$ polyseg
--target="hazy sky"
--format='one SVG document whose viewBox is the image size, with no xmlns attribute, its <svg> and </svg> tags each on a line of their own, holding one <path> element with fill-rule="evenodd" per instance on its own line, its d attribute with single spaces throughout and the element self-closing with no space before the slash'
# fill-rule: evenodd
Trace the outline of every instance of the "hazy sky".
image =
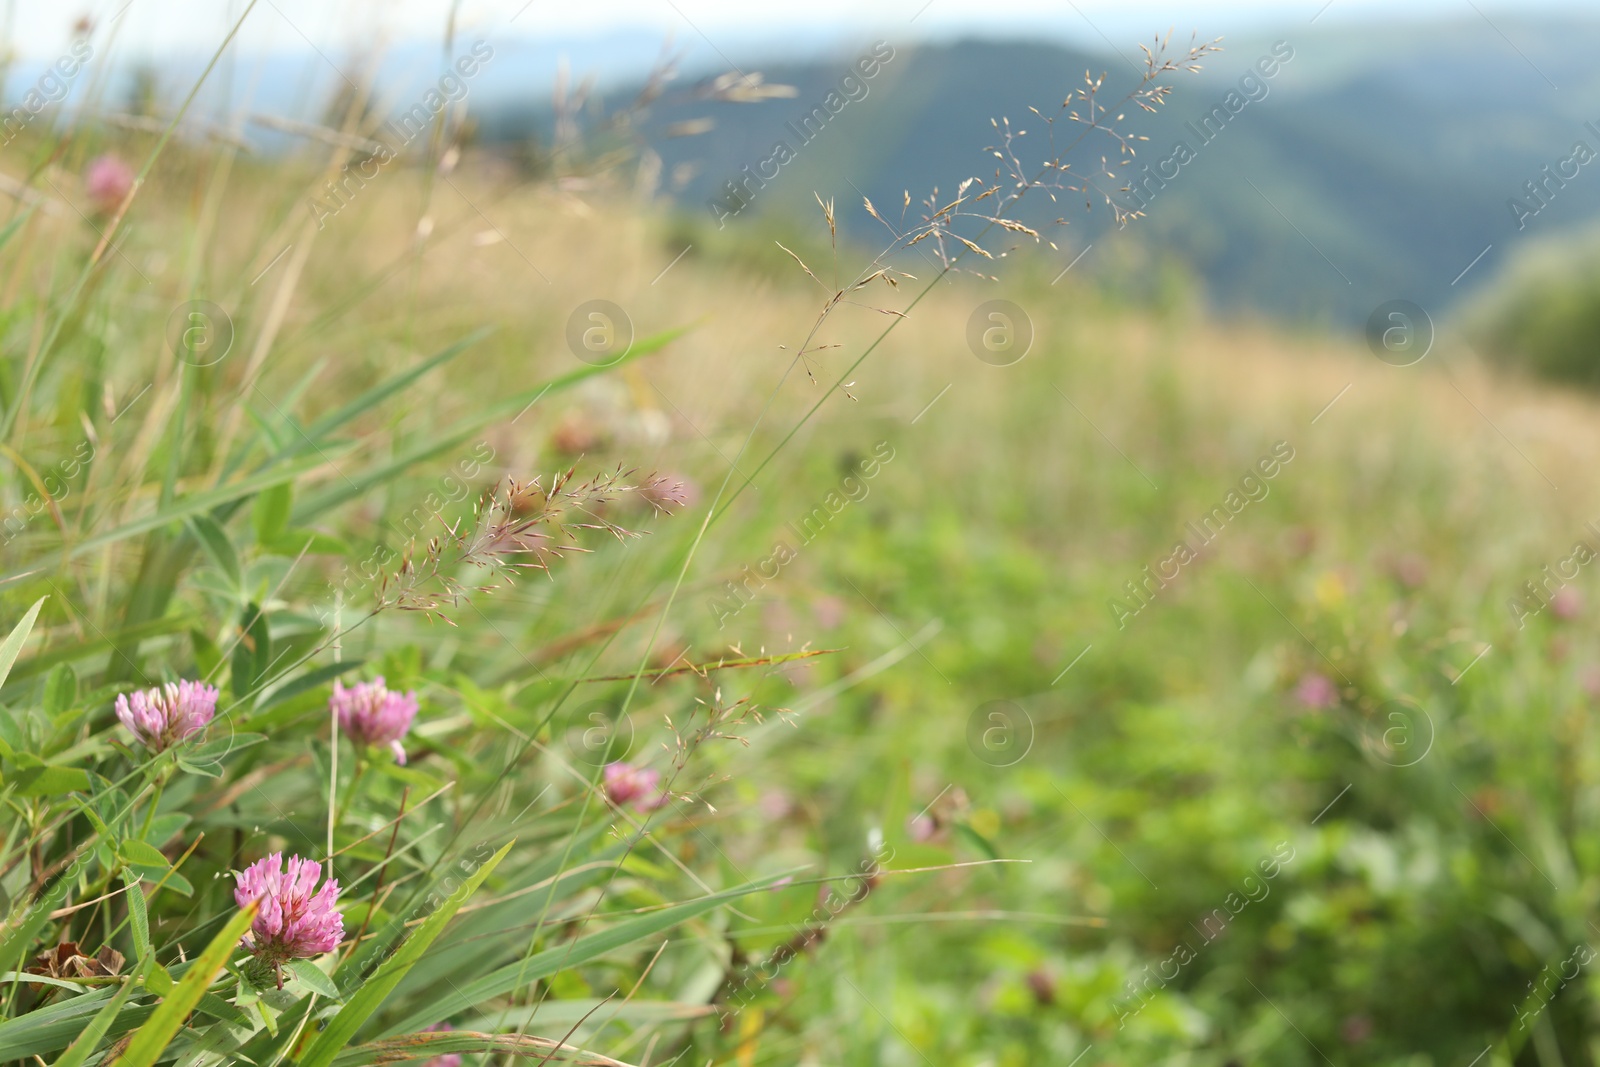
<svg viewBox="0 0 1600 1067">
<path fill-rule="evenodd" d="M 1498 11 L 1582 11 L 1592 9 L 1592 0 L 1558 0 L 1510 5 L 1482 0 L 1104 0 L 993 0 L 980 6 L 960 0 L 553 0 L 458 0 L 462 33 L 508 32 L 520 37 L 559 38 L 590 37 L 623 29 L 666 32 L 716 48 L 722 40 L 741 45 L 768 37 L 775 43 L 785 40 L 784 29 L 824 35 L 882 30 L 941 35 L 957 30 L 1038 31 L 1100 43 L 1102 33 L 1122 44 L 1168 27 L 1214 35 L 1305 23 L 1453 17 L 1493 19 Z M 14 50 L 34 58 L 58 53 L 73 19 L 87 12 L 100 24 L 102 41 L 114 15 L 119 46 L 154 53 L 214 47 L 246 0 L 0 0 L 0 22 Z M 452 0 L 259 0 L 240 36 L 245 49 L 351 48 L 441 38 Z"/>
</svg>

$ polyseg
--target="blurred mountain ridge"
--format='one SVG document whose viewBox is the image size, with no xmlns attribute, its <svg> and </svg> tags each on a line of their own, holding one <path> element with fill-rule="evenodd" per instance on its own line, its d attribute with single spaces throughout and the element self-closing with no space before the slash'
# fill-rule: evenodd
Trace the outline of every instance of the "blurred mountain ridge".
<svg viewBox="0 0 1600 1067">
<path fill-rule="evenodd" d="M 1301 25 L 1280 35 L 1233 39 L 1195 75 L 1181 76 L 1170 102 L 1155 116 L 1130 109 L 1123 126 L 1144 138 L 1134 164 L 1098 186 L 1146 215 L 1113 233 L 1108 211 L 1040 200 L 1022 213 L 1033 223 L 1069 218 L 1062 265 L 1092 242 L 1131 242 L 1186 263 L 1217 307 L 1312 322 L 1356 323 L 1386 299 L 1409 299 L 1441 312 L 1468 300 L 1526 246 L 1600 217 L 1600 165 L 1559 170 L 1580 142 L 1600 154 L 1600 72 L 1584 62 L 1583 40 L 1600 40 L 1600 19 L 1485 19 L 1379 27 Z M 1106 100 L 1122 95 L 1137 74 L 1138 51 L 1092 53 L 1052 42 L 967 38 L 917 47 L 884 42 L 894 54 L 818 132 L 800 125 L 874 47 L 870 40 L 829 60 L 763 66 L 766 82 L 792 85 L 796 95 L 751 106 L 698 100 L 681 85 L 654 108 L 637 132 L 662 157 L 667 183 L 683 208 L 725 225 L 747 225 L 749 216 L 814 210 L 813 192 L 858 207 L 863 196 L 898 209 L 907 190 L 914 204 L 936 187 L 948 192 L 967 176 L 994 177 L 995 117 L 1041 137 L 1044 123 L 1029 107 L 1050 114 L 1089 72 L 1108 74 Z M 500 142 L 546 135 L 548 105 L 496 102 L 479 115 L 485 137 Z M 743 185 L 749 208 L 728 219 L 713 206 L 734 181 Z M 779 141 L 793 151 L 775 176 L 756 186 L 748 175 L 765 170 Z M 1161 171 L 1181 141 L 1194 158 Z M 671 134 L 708 118 L 710 131 L 691 138 Z M 1137 176 L 1144 178 L 1143 197 L 1119 189 Z M 1103 140 L 1093 154 L 1116 159 L 1112 142 Z M 610 95 L 619 104 L 637 89 L 624 85 Z M 1147 166 L 1169 176 L 1152 184 Z"/>
</svg>

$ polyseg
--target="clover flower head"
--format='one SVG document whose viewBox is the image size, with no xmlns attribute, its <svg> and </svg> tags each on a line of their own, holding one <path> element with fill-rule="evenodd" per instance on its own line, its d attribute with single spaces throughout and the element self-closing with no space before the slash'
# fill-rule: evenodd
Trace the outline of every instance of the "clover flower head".
<svg viewBox="0 0 1600 1067">
<path fill-rule="evenodd" d="M 666 791 L 659 789 L 659 771 L 647 768 L 640 768 L 625 762 L 613 762 L 606 765 L 603 772 L 605 794 L 611 802 L 619 806 L 630 804 L 640 813 L 647 813 L 663 806 L 666 802 Z"/>
<path fill-rule="evenodd" d="M 119 207 L 132 187 L 136 177 L 131 167 L 118 156 L 106 153 L 94 159 L 88 166 L 85 176 L 85 191 L 97 210 L 107 215 Z"/>
<path fill-rule="evenodd" d="M 1556 618 L 1563 621 L 1569 621 L 1579 616 L 1583 609 L 1583 598 L 1579 590 L 1571 586 L 1563 586 L 1552 595 L 1549 602 L 1549 607 Z"/>
<path fill-rule="evenodd" d="M 319 890 L 315 887 L 323 870 L 318 862 L 293 856 L 285 864 L 281 853 L 272 853 L 236 875 L 235 902 L 242 908 L 258 902 L 260 907 L 241 943 L 262 961 L 276 968 L 290 959 L 311 958 L 333 950 L 343 938 L 343 918 L 338 909 L 339 882 L 330 878 Z"/>
<path fill-rule="evenodd" d="M 159 753 L 200 731 L 212 720 L 218 695 L 217 689 L 202 682 L 185 680 L 145 690 L 117 696 L 115 703 L 115 713 L 123 725 L 143 744 L 153 752 Z"/>
<path fill-rule="evenodd" d="M 1337 687 L 1329 678 L 1319 672 L 1309 672 L 1300 679 L 1295 691 L 1296 698 L 1303 706 L 1313 709 L 1327 709 L 1337 706 L 1339 702 L 1339 695 Z"/>
<path fill-rule="evenodd" d="M 410 728 L 418 710 L 418 703 L 414 690 L 401 694 L 387 690 L 383 676 L 378 676 L 374 681 L 357 683 L 352 689 L 346 689 L 336 680 L 330 703 L 336 714 L 340 729 L 356 744 L 363 747 L 388 746 L 393 753 L 397 763 L 405 764 L 406 757 L 401 741 Z"/>
</svg>

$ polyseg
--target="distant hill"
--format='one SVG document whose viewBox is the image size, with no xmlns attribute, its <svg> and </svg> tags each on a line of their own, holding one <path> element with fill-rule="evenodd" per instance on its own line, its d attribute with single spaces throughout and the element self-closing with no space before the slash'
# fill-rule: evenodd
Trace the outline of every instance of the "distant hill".
<svg viewBox="0 0 1600 1067">
<path fill-rule="evenodd" d="M 1112 233 L 1104 211 L 1083 215 L 1082 205 L 1035 205 L 1032 220 L 1071 216 L 1069 257 L 1090 242 L 1125 242 L 1168 251 L 1190 265 L 1218 307 L 1345 324 L 1362 321 L 1379 302 L 1404 297 L 1441 314 L 1486 283 L 1521 244 L 1600 217 L 1600 161 L 1566 163 L 1580 140 L 1600 158 L 1600 71 L 1584 64 L 1581 42 L 1600 41 L 1600 22 L 1514 23 L 1500 16 L 1493 27 L 1480 21 L 1372 30 L 1300 28 L 1281 44 L 1273 77 L 1262 77 L 1256 63 L 1272 56 L 1274 41 L 1235 41 L 1207 62 L 1204 74 L 1177 78 L 1178 91 L 1158 116 L 1129 112 L 1128 127 L 1147 137 L 1137 165 L 1158 167 L 1182 140 L 1193 154 L 1162 187 L 1146 184 L 1147 217 Z M 915 48 L 900 46 L 825 124 L 802 125 L 872 45 L 833 61 L 764 66 L 766 81 L 795 86 L 796 96 L 749 105 L 678 98 L 655 107 L 639 133 L 661 156 L 674 194 L 687 209 L 715 217 L 705 203 L 728 181 L 769 161 L 779 140 L 795 154 L 728 225 L 812 206 L 812 191 L 858 208 L 862 194 L 898 210 L 905 189 L 917 200 L 935 185 L 947 193 L 965 177 L 993 173 L 994 116 L 1038 134 L 1041 124 L 1028 107 L 1049 111 L 1091 71 L 1109 74 L 1108 90 L 1124 91 L 1133 78 L 1130 59 L 1039 42 L 964 40 Z M 486 136 L 499 141 L 524 138 L 549 124 L 540 107 L 491 107 L 481 115 Z M 708 117 L 715 126 L 700 137 L 669 136 L 678 124 Z M 1507 201 L 1515 196 L 1527 205 L 1521 228 Z M 1544 205 L 1524 189 L 1540 179 Z"/>
</svg>

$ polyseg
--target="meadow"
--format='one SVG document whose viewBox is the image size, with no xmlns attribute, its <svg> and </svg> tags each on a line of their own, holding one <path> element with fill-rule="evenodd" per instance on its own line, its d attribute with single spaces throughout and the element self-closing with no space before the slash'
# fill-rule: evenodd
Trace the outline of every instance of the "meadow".
<svg viewBox="0 0 1600 1067">
<path fill-rule="evenodd" d="M 1600 500 L 1585 480 L 1600 441 L 1591 400 L 1483 366 L 1448 332 L 1418 364 L 1396 367 L 1354 339 L 1212 316 L 1178 285 L 1150 288 L 1059 266 L 1072 256 L 1004 225 L 975 252 L 951 227 L 885 261 L 878 209 L 823 201 L 809 220 L 711 222 L 658 204 L 644 165 L 536 176 L 467 143 L 374 169 L 327 210 L 329 184 L 345 182 L 361 111 L 281 157 L 242 153 L 224 136 L 91 125 L 25 131 L 7 157 L 0 258 L 2 571 L 0 789 L 10 813 L 0 853 L 1 1062 L 56 1065 L 477 1063 L 692 1064 L 1592 1064 L 1597 806 L 1591 709 L 1600 692 L 1590 571 Z M 994 322 L 1032 339 L 1021 356 L 982 347 Z"/>
</svg>

